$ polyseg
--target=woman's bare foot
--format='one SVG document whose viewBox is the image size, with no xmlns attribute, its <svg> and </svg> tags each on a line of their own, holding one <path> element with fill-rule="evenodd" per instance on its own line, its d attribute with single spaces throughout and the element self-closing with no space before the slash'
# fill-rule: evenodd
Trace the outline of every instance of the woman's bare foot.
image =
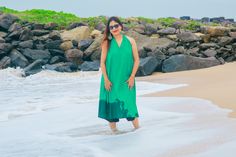
<svg viewBox="0 0 236 157">
<path fill-rule="evenodd" d="M 116 122 L 109 122 L 109 125 L 112 132 L 117 132 L 118 130 L 116 126 Z"/>
<path fill-rule="evenodd" d="M 140 128 L 138 118 L 136 118 L 132 121 L 134 128 L 135 129 L 136 129 Z"/>
</svg>

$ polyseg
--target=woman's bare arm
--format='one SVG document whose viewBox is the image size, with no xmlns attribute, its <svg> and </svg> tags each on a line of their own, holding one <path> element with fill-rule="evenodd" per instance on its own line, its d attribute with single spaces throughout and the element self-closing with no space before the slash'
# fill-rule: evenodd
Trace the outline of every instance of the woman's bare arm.
<svg viewBox="0 0 236 157">
<path fill-rule="evenodd" d="M 105 40 L 102 44 L 102 49 L 100 63 L 101 69 L 105 80 L 108 79 L 108 74 L 107 76 L 105 61 L 106 63 L 107 50 L 107 46 L 108 42 L 106 41 Z"/>
<path fill-rule="evenodd" d="M 130 38 L 132 46 L 132 49 L 134 61 L 133 71 L 132 69 L 131 77 L 135 77 L 135 75 L 138 69 L 140 61 L 136 42 L 133 38 Z"/>
</svg>

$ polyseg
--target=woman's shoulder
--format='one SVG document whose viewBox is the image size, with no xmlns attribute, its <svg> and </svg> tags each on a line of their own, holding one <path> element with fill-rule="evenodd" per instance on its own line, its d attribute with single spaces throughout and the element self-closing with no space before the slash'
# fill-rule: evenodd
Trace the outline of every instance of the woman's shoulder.
<svg viewBox="0 0 236 157">
<path fill-rule="evenodd" d="M 133 45 L 134 41 L 135 42 L 134 38 L 131 37 L 127 35 L 125 35 L 132 45 Z"/>
</svg>

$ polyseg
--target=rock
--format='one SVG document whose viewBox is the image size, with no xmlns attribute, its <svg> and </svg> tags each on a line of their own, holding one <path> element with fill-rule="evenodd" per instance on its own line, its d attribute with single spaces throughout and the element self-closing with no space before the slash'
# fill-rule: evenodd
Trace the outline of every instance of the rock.
<svg viewBox="0 0 236 157">
<path fill-rule="evenodd" d="M 37 30 L 33 30 L 32 32 L 34 36 L 41 36 L 49 33 L 49 31 L 47 30 L 41 30 L 35 29 Z"/>
<path fill-rule="evenodd" d="M 145 58 L 140 58 L 140 62 L 138 70 L 136 74 L 136 76 L 144 76 L 152 74 L 155 70 L 157 66 L 157 62 L 156 58 L 152 56 L 149 56 Z"/>
<path fill-rule="evenodd" d="M 25 56 L 21 54 L 18 50 L 14 49 L 10 52 L 10 54 L 11 62 L 14 67 L 19 67 L 24 68 L 29 64 L 28 60 L 24 57 Z"/>
<path fill-rule="evenodd" d="M 171 40 L 176 41 L 177 41 L 178 37 L 177 39 L 177 35 L 167 35 L 166 37 Z"/>
<path fill-rule="evenodd" d="M 50 59 L 51 56 L 49 51 L 47 49 L 45 50 L 38 50 L 26 48 L 27 49 L 24 49 L 22 53 L 23 53 L 23 55 L 32 60 L 44 59 L 46 60 Z"/>
<path fill-rule="evenodd" d="M 13 23 L 17 20 L 18 20 L 18 17 L 15 16 L 11 14 L 1 14 L 0 17 L 0 31 L 7 31 Z"/>
<path fill-rule="evenodd" d="M 12 49 L 13 47 L 11 44 L 7 43 L 0 43 L 0 57 L 1 57 L 8 54 Z"/>
<path fill-rule="evenodd" d="M 200 41 L 201 39 L 201 38 L 193 33 L 189 32 L 182 32 L 184 33 L 177 34 L 177 38 L 181 40 L 183 42 L 189 42 Z"/>
<path fill-rule="evenodd" d="M 11 32 L 22 30 L 22 26 L 18 23 L 13 23 L 8 30 L 8 32 L 13 33 Z"/>
<path fill-rule="evenodd" d="M 0 37 L 4 38 L 5 37 L 7 36 L 7 33 L 0 31 Z"/>
<path fill-rule="evenodd" d="M 101 31 L 102 32 L 105 30 L 106 26 L 103 22 L 99 22 L 94 28 L 97 30 Z"/>
<path fill-rule="evenodd" d="M 144 30 L 146 35 L 150 35 L 155 34 L 157 33 L 157 29 L 158 25 L 156 24 L 147 23 L 146 25 L 145 23 L 145 30 Z"/>
<path fill-rule="evenodd" d="M 3 57 L 0 61 L 0 69 L 4 69 L 10 66 L 11 62 L 11 61 L 10 57 L 7 56 Z"/>
<path fill-rule="evenodd" d="M 129 31 L 125 33 L 127 34 L 125 35 L 127 35 L 135 39 L 139 53 L 141 52 L 144 47 L 150 51 L 154 51 L 157 47 L 160 48 L 165 48 L 174 47 L 178 44 L 177 43 L 167 38 L 150 38 L 144 35 L 142 35 L 134 31 Z"/>
<path fill-rule="evenodd" d="M 182 54 L 186 53 L 186 51 L 184 47 L 183 46 L 180 46 L 176 47 L 176 53 Z"/>
<path fill-rule="evenodd" d="M 172 35 L 176 33 L 176 29 L 171 27 L 167 27 L 169 28 L 165 28 L 157 31 L 158 34 L 163 35 Z"/>
<path fill-rule="evenodd" d="M 5 38 L 4 40 L 1 36 L 0 38 L 0 43 L 5 43 Z"/>
<path fill-rule="evenodd" d="M 70 30 L 76 28 L 76 27 L 87 26 L 85 23 L 77 22 L 71 24 L 65 29 Z"/>
<path fill-rule="evenodd" d="M 95 30 L 93 30 L 90 35 L 93 39 L 101 35 L 102 35 L 101 31 Z"/>
<path fill-rule="evenodd" d="M 29 40 L 21 42 L 18 44 L 20 48 L 33 48 L 33 40 Z"/>
<path fill-rule="evenodd" d="M 96 51 L 100 49 L 100 46 L 103 39 L 103 35 L 100 35 L 100 36 L 96 38 L 93 42 L 84 52 L 85 57 L 88 58 Z"/>
<path fill-rule="evenodd" d="M 98 49 L 94 51 L 90 57 L 90 58 L 92 61 L 99 60 L 100 60 L 101 56 L 101 51 L 102 51 L 100 47 Z"/>
<path fill-rule="evenodd" d="M 96 60 L 92 61 L 86 61 L 82 63 L 79 67 L 80 70 L 83 71 L 98 71 L 100 66 L 100 61 L 99 60 Z"/>
<path fill-rule="evenodd" d="M 61 49 L 65 51 L 69 50 L 69 49 L 73 48 L 73 45 L 71 41 L 67 41 L 63 42 L 60 46 Z"/>
<path fill-rule="evenodd" d="M 194 56 L 198 56 L 199 48 L 197 47 L 193 47 L 195 48 L 188 49 L 186 52 L 186 54 L 189 54 Z"/>
<path fill-rule="evenodd" d="M 203 26 L 200 28 L 202 33 L 205 34 L 209 34 L 209 35 L 214 37 L 219 36 L 223 36 L 228 34 L 229 30 L 229 28 L 220 26 Z"/>
<path fill-rule="evenodd" d="M 202 52 L 206 57 L 216 57 L 214 56 L 218 53 L 213 49 L 208 49 Z"/>
<path fill-rule="evenodd" d="M 229 35 L 231 37 L 235 39 L 236 39 L 236 32 L 230 32 Z"/>
<path fill-rule="evenodd" d="M 31 30 L 27 28 L 26 28 L 22 31 L 21 32 L 19 39 L 24 41 L 27 40 L 31 40 L 33 38 L 33 34 Z"/>
<path fill-rule="evenodd" d="M 82 63 L 83 62 L 82 57 L 83 59 L 83 52 L 77 49 L 69 49 L 71 50 L 67 50 L 65 53 L 65 55 L 68 61 L 72 62 L 78 65 Z"/>
<path fill-rule="evenodd" d="M 176 55 L 172 56 L 164 61 L 163 63 L 162 70 L 164 72 L 173 72 L 178 71 L 191 70 L 205 68 L 218 65 L 221 63 L 214 57 L 204 58 L 195 57 L 187 55 L 181 54 L 178 55 Z"/>
<path fill-rule="evenodd" d="M 71 40 L 69 41 L 75 40 L 79 43 L 81 40 L 89 38 L 90 34 L 90 30 L 88 26 L 80 26 L 82 27 L 77 27 L 73 29 L 68 31 L 63 31 L 65 32 L 61 33 L 61 37 L 63 41 L 64 41 Z"/>
<path fill-rule="evenodd" d="M 33 26 L 32 24 L 33 29 L 37 30 L 41 30 L 45 28 L 44 27 L 45 24 L 34 23 Z"/>
<path fill-rule="evenodd" d="M 49 35 L 49 38 L 53 40 L 61 40 L 61 36 L 59 31 L 54 31 L 56 30 L 52 31 Z"/>
<path fill-rule="evenodd" d="M 66 62 L 66 59 L 64 57 L 60 56 L 55 56 L 51 58 L 49 62 L 51 64 L 53 64 L 61 62 Z"/>
<path fill-rule="evenodd" d="M 231 43 L 233 40 L 233 38 L 225 36 L 223 37 L 219 37 L 219 39 L 218 43 L 220 46 L 224 46 Z"/>
<path fill-rule="evenodd" d="M 92 44 L 94 40 L 92 39 L 84 39 L 86 40 L 81 40 L 78 45 L 78 49 L 79 49 L 83 51 L 84 51 Z M 101 42 L 101 41 L 100 40 L 100 42 Z"/>
<path fill-rule="evenodd" d="M 218 47 L 220 46 L 215 43 L 203 43 L 199 45 L 199 48 L 205 50 L 211 48 L 220 48 Z"/>
<path fill-rule="evenodd" d="M 133 32 L 134 31 L 143 35 L 145 34 L 145 26 L 142 24 L 138 24 L 132 27 Z"/>
<path fill-rule="evenodd" d="M 47 64 L 44 66 L 42 67 L 45 69 L 50 70 L 54 70 L 60 72 L 72 72 L 77 70 L 78 68 L 78 66 L 70 62 L 59 62 L 61 63 L 51 64 L 53 65 Z"/>
<path fill-rule="evenodd" d="M 44 61 L 40 59 L 36 60 L 32 63 L 23 69 L 24 72 L 24 76 L 27 76 L 35 74 L 41 71 L 42 71 L 42 66 L 44 63 Z"/>
<path fill-rule="evenodd" d="M 57 56 L 57 55 L 65 57 L 63 56 L 65 56 L 65 52 L 61 50 L 55 49 L 49 49 L 49 53 L 50 52 L 52 56 Z"/>
<path fill-rule="evenodd" d="M 48 49 L 57 49 L 61 50 L 60 46 L 62 42 L 61 40 L 54 40 L 48 39 L 45 44 L 45 47 Z"/>
<path fill-rule="evenodd" d="M 57 28 L 58 26 L 58 24 L 51 22 L 48 23 L 44 25 L 44 29 L 48 30 L 52 30 Z"/>
</svg>

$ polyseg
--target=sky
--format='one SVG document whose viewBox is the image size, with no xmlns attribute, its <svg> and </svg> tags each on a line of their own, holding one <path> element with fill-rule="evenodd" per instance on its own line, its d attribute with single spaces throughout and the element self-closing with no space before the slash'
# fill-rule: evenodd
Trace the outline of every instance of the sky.
<svg viewBox="0 0 236 157">
<path fill-rule="evenodd" d="M 226 18 L 232 18 L 236 19 L 236 14 L 234 10 L 236 5 L 236 0 L 172 0 L 174 1 L 166 0 L 104 0 L 85 0 L 81 1 L 77 0 L 55 0 L 37 0 L 20 0 L 21 4 L 18 0 L 0 0 L 0 6 L 5 6 L 14 9 L 19 10 L 34 9 L 47 9 L 51 10 L 67 12 L 75 14 L 81 17 L 87 17 L 103 15 L 108 16 L 119 16 L 124 17 L 141 16 L 150 18 L 169 17 L 191 16 L 193 18 L 212 17 L 216 17 L 223 16 Z"/>
</svg>

